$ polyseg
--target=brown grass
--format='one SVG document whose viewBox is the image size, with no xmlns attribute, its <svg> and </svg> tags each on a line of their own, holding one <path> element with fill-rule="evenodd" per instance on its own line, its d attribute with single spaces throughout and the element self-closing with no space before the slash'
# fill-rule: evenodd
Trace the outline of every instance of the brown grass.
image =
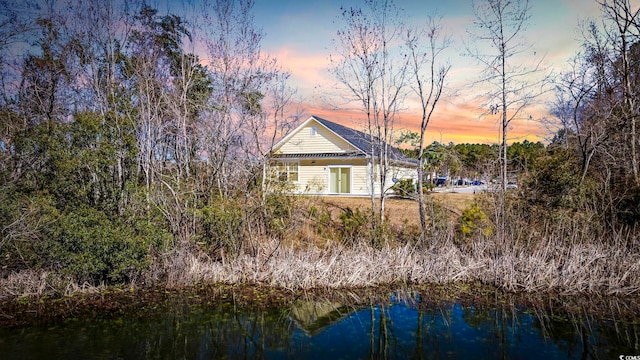
<svg viewBox="0 0 640 360">
<path fill-rule="evenodd" d="M 253 283 L 296 290 L 302 289 L 363 287 L 393 284 L 444 284 L 454 282 L 478 282 L 516 293 L 539 293 L 634 295 L 640 291 L 640 264 L 637 260 L 639 254 L 632 254 L 623 250 L 623 242 L 619 248 L 602 244 L 568 244 L 557 246 L 542 243 L 534 248 L 512 244 L 504 246 L 490 242 L 478 243 L 467 252 L 447 240 L 424 249 L 411 244 L 397 245 L 386 245 L 380 248 L 371 247 L 364 242 L 351 246 L 336 244 L 322 249 L 311 243 L 304 248 L 281 247 L 277 241 L 273 240 L 261 244 L 259 253 L 255 256 L 244 254 L 226 263 L 209 261 L 187 251 L 175 254 L 167 258 L 168 263 L 157 263 L 157 267 L 150 272 L 157 274 L 153 282 L 163 278 L 168 287 L 178 287 L 200 282 Z"/>
<path fill-rule="evenodd" d="M 418 210 L 418 204 L 415 200 L 400 198 L 390 198 L 385 200 L 385 216 L 392 224 L 407 224 L 420 225 Z M 332 196 L 322 197 L 317 199 L 316 203 L 322 205 L 326 206 L 336 220 L 341 210 L 348 207 L 354 209 L 358 208 L 362 211 L 370 212 L 371 208 L 371 199 L 368 197 L 354 197 Z M 376 206 L 379 206 L 379 199 L 376 199 Z"/>
<path fill-rule="evenodd" d="M 539 293 L 626 295 L 640 294 L 640 234 L 628 232 L 612 232 L 607 240 L 585 236 L 583 227 L 568 227 L 562 224 L 542 227 L 534 235 L 525 224 L 513 225 L 509 235 L 501 240 L 495 236 L 477 234 L 460 244 L 452 224 L 448 221 L 423 244 L 405 240 L 373 244 L 364 232 L 353 242 L 330 238 L 332 228 L 321 234 L 316 227 L 315 218 L 305 212 L 312 206 L 324 206 L 336 216 L 345 207 L 368 209 L 368 198 L 331 197 L 327 198 L 304 198 L 297 206 L 296 215 L 284 239 L 262 239 L 254 243 L 252 248 L 234 256 L 224 254 L 214 260 L 196 247 L 177 248 L 156 257 L 151 268 L 139 279 L 140 283 L 150 286 L 182 287 L 200 283 L 257 284 L 295 290 L 306 289 L 327 289 L 376 286 L 394 284 L 448 284 L 454 282 L 479 283 L 516 293 Z M 67 286 L 44 273 L 25 272 L 0 280 L 0 294 L 21 295 L 50 293 L 54 288 L 60 294 L 84 290 Z M 393 224 L 417 223 L 417 205 L 415 201 L 391 198 L 387 204 L 388 216 Z M 472 195 L 458 194 L 437 194 L 433 198 L 451 209 L 451 213 L 461 210 L 474 200 Z"/>
<path fill-rule="evenodd" d="M 397 225 L 406 224 L 419 226 L 420 222 L 419 215 L 418 202 L 412 199 L 391 197 L 385 200 L 385 216 L 391 224 Z M 353 209 L 358 208 L 363 211 L 370 211 L 371 207 L 371 199 L 367 197 L 328 196 L 324 197 L 318 197 L 310 201 L 326 205 L 336 218 L 340 210 L 349 207 Z M 453 216 L 458 215 L 474 201 L 476 195 L 463 193 L 434 193 L 426 193 L 426 198 L 431 199 L 445 208 L 450 211 Z M 376 199 L 376 206 L 379 206 L 379 199 Z"/>
</svg>

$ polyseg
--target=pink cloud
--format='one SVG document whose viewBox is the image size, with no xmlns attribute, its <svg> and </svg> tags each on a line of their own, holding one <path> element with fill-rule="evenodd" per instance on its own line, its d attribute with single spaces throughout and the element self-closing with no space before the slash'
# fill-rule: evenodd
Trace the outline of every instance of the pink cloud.
<svg viewBox="0 0 640 360">
<path fill-rule="evenodd" d="M 327 84 L 327 79 L 326 71 L 329 62 L 327 56 L 323 55 L 306 55 L 286 47 L 276 50 L 275 56 L 291 74 L 295 83 L 303 84 L 308 87 L 319 84 Z"/>
<path fill-rule="evenodd" d="M 479 104 L 443 102 L 430 121 L 426 134 L 426 143 L 428 144 L 434 141 L 442 142 L 467 143 L 499 143 L 499 120 L 497 116 L 480 118 Z M 549 132 L 537 120 L 546 114 L 540 109 L 532 109 L 533 120 L 521 119 L 516 119 L 511 122 L 508 133 L 509 142 L 520 142 L 526 139 L 530 141 L 543 141 Z M 357 109 L 336 109 L 326 106 L 308 104 L 306 108 L 309 115 L 316 115 L 360 130 L 364 128 L 365 115 Z M 395 126 L 396 130 L 405 129 L 419 132 L 420 114 L 413 112 L 400 113 Z"/>
</svg>

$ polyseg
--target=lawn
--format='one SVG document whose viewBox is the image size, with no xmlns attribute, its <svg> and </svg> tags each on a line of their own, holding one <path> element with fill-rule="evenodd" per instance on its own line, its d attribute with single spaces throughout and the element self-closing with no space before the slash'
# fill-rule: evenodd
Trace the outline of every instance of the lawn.
<svg viewBox="0 0 640 360">
<path fill-rule="evenodd" d="M 419 218 L 418 202 L 411 199 L 390 197 L 385 200 L 385 213 L 389 221 L 393 224 L 407 224 L 419 226 L 420 221 Z M 362 196 L 358 197 L 342 196 L 323 196 L 318 200 L 327 205 L 332 214 L 337 214 L 341 209 L 350 208 L 368 212 L 371 208 L 371 198 Z M 463 209 L 469 206 L 474 200 L 475 194 L 463 193 L 430 193 L 426 195 L 456 215 L 460 215 Z M 376 199 L 376 206 L 379 206 L 379 199 Z"/>
</svg>

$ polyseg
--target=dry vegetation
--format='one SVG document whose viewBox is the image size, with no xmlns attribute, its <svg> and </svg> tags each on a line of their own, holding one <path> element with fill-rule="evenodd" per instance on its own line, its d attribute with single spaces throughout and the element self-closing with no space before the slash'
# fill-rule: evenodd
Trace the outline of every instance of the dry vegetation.
<svg viewBox="0 0 640 360">
<path fill-rule="evenodd" d="M 281 238 L 263 239 L 235 255 L 222 251 L 215 254 L 205 252 L 196 247 L 178 247 L 166 253 L 158 254 L 147 271 L 132 281 L 131 285 L 181 287 L 202 283 L 257 284 L 294 290 L 351 288 L 390 285 L 449 284 L 457 282 L 469 283 L 476 282 L 514 293 L 539 293 L 622 295 L 637 295 L 640 289 L 640 251 L 638 235 L 631 232 L 612 232 L 609 239 L 595 239 L 582 224 L 568 221 L 563 225 L 550 225 L 534 233 L 524 223 L 512 223 L 507 241 L 481 231 L 475 231 L 469 236 L 462 236 L 458 228 L 462 214 L 476 203 L 472 194 L 438 194 L 432 197 L 442 217 L 437 230 L 432 230 L 427 244 L 421 244 L 416 240 L 419 229 L 416 202 L 405 199 L 389 199 L 386 212 L 390 221 L 388 231 L 394 235 L 383 242 L 374 243 L 367 224 L 369 199 L 346 197 L 296 197 L 290 226 Z M 80 287 L 51 274 L 27 271 L 1 279 L 0 288 L 3 296 L 59 294 L 93 291 L 91 287 Z M 347 208 L 353 210 L 353 217 L 342 218 Z"/>
<path fill-rule="evenodd" d="M 385 208 L 386 206 L 385 216 L 392 224 L 409 224 L 419 226 L 418 205 L 416 201 L 410 199 L 398 198 L 391 198 L 386 200 Z M 349 207 L 353 209 L 357 208 L 368 213 L 371 208 L 371 199 L 368 197 L 356 197 L 332 196 L 331 197 L 317 198 L 314 200 L 318 203 L 327 206 L 333 217 L 337 219 L 341 210 Z"/>
<path fill-rule="evenodd" d="M 529 248 L 523 245 L 502 248 L 490 243 L 478 243 L 468 251 L 462 250 L 451 242 L 444 240 L 424 249 L 411 244 L 387 245 L 377 248 L 364 244 L 349 246 L 337 244 L 323 248 L 310 244 L 303 249 L 284 246 L 275 241 L 262 244 L 257 256 L 242 255 L 230 262 L 213 262 L 189 252 L 183 252 L 167 257 L 167 261 L 151 271 L 156 276 L 154 281 L 164 281 L 168 287 L 186 286 L 195 282 L 255 283 L 292 289 L 335 288 L 373 286 L 393 283 L 412 284 L 462 282 L 476 281 L 514 292 L 556 292 L 568 294 L 592 293 L 629 295 L 638 293 L 640 282 L 640 264 L 637 260 L 638 256 L 614 247 L 593 245 L 571 245 L 555 247 L 551 252 L 549 246 Z"/>
<path fill-rule="evenodd" d="M 345 208 L 361 208 L 365 215 L 369 199 L 340 197 L 303 199 L 299 210 L 302 214 L 312 207 L 320 206 L 331 214 L 331 229 L 324 229 L 313 219 L 308 217 L 289 233 L 288 241 L 269 240 L 261 243 L 256 255 L 243 254 L 232 260 L 215 262 L 187 251 L 177 253 L 148 273 L 154 275 L 154 282 L 161 281 L 172 287 L 184 286 L 194 282 L 255 283 L 292 289 L 335 288 L 407 284 L 478 282 L 512 292 L 539 292 L 573 294 L 606 294 L 629 295 L 638 294 L 640 287 L 640 255 L 637 236 L 627 233 L 612 233 L 610 239 L 595 241 L 587 236 L 585 240 L 583 230 L 574 228 L 573 237 L 561 239 L 567 234 L 549 226 L 544 233 L 532 233 L 523 226 L 514 225 L 511 229 L 511 240 L 501 243 L 491 236 L 475 235 L 464 243 L 460 240 L 455 227 L 462 211 L 474 203 L 474 196 L 467 194 L 436 194 L 434 201 L 443 205 L 448 218 L 446 225 L 432 236 L 429 244 L 422 245 L 398 235 L 395 240 L 376 245 L 371 243 L 364 232 L 359 234 L 358 241 L 338 241 L 337 236 L 340 225 L 339 216 Z M 393 232 L 418 231 L 417 204 L 407 199 L 390 199 L 386 205 Z"/>
<path fill-rule="evenodd" d="M 418 203 L 414 200 L 406 198 L 394 197 L 385 200 L 385 218 L 393 225 L 400 226 L 405 225 L 416 226 L 420 225 L 418 210 Z M 367 197 L 333 196 L 315 198 L 310 201 L 327 206 L 333 217 L 337 219 L 340 211 L 346 208 L 358 208 L 365 212 L 369 212 L 371 208 L 371 199 Z M 428 195 L 435 202 L 439 204 L 450 213 L 452 217 L 459 216 L 463 210 L 473 203 L 475 194 L 461 193 L 434 193 Z"/>
</svg>

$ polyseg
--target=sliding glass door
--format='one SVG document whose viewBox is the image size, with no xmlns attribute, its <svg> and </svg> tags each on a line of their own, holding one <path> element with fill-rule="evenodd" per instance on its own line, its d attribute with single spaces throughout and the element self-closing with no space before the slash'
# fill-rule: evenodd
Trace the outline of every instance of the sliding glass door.
<svg viewBox="0 0 640 360">
<path fill-rule="evenodd" d="M 351 167 L 330 167 L 329 180 L 329 188 L 331 193 L 338 193 L 342 194 L 351 192 Z"/>
</svg>

